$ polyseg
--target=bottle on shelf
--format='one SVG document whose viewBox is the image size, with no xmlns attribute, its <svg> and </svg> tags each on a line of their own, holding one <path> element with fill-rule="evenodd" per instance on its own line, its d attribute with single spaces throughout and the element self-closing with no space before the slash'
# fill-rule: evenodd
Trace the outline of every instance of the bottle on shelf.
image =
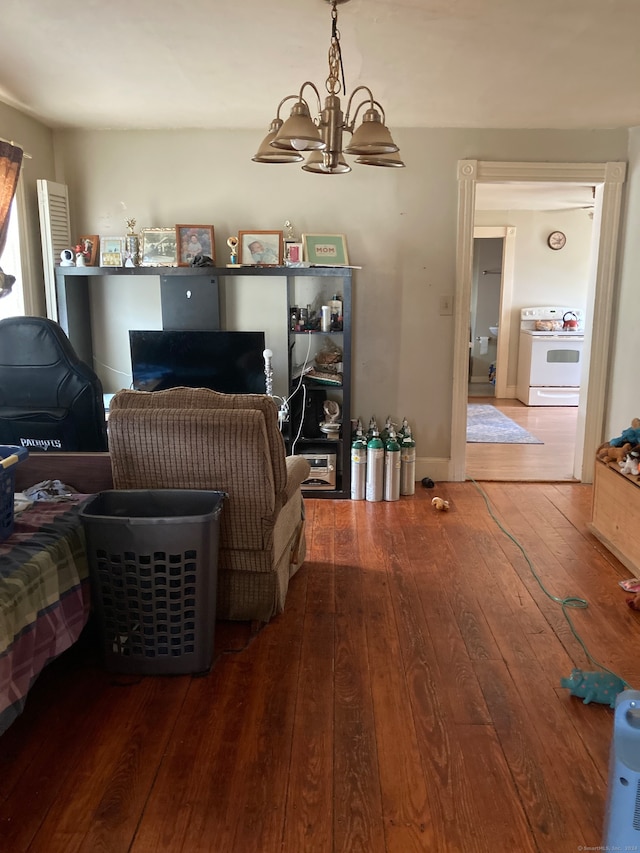
<svg viewBox="0 0 640 853">
<path fill-rule="evenodd" d="M 334 294 L 328 304 L 330 309 L 330 327 L 332 331 L 343 331 L 343 305 L 341 297 L 337 294 Z"/>
</svg>

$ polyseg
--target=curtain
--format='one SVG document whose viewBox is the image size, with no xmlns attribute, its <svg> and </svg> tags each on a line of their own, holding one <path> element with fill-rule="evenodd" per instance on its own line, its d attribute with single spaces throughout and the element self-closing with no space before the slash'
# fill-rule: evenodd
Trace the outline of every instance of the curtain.
<svg viewBox="0 0 640 853">
<path fill-rule="evenodd" d="M 0 256 L 3 251 L 6 243 L 11 205 L 16 189 L 23 157 L 23 150 L 7 142 L 0 141 Z"/>
<path fill-rule="evenodd" d="M 23 150 L 7 142 L 0 141 L 0 257 L 4 250 L 7 238 L 11 206 L 15 193 L 23 157 Z M 3 272 L 0 266 L 0 298 L 8 296 L 15 281 L 15 276 Z"/>
</svg>

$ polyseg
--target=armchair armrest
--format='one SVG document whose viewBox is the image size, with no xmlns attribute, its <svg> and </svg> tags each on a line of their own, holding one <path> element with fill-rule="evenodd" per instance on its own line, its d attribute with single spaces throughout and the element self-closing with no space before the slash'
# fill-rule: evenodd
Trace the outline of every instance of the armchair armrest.
<svg viewBox="0 0 640 853">
<path fill-rule="evenodd" d="M 303 481 L 309 478 L 310 470 L 310 466 L 307 460 L 300 456 L 287 456 L 286 460 L 287 480 L 285 492 L 287 501 L 293 496 L 300 487 Z"/>
</svg>

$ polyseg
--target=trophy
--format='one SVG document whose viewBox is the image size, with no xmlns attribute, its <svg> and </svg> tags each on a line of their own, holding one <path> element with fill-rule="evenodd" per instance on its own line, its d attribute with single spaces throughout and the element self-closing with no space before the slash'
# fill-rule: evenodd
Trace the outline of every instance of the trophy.
<svg viewBox="0 0 640 853">
<path fill-rule="evenodd" d="M 139 261 L 139 238 L 134 229 L 136 222 L 136 218 L 125 219 L 128 230 L 125 239 L 125 267 L 134 267 L 138 265 Z"/>
<path fill-rule="evenodd" d="M 235 236 L 230 236 L 227 240 L 227 244 L 230 249 L 230 263 L 226 266 L 231 267 L 237 265 L 237 254 L 238 238 Z"/>
<path fill-rule="evenodd" d="M 290 221 L 286 220 L 284 223 L 285 232 L 283 237 L 284 247 L 284 261 L 286 266 L 296 265 L 300 265 L 302 261 L 302 245 L 298 240 L 294 232 L 294 227 Z"/>
</svg>

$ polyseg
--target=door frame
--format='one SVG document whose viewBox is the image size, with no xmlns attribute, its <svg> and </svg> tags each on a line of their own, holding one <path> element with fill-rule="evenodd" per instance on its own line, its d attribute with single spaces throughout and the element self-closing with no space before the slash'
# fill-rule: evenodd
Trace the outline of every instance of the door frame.
<svg viewBox="0 0 640 853">
<path fill-rule="evenodd" d="M 595 451 L 601 442 L 604 428 L 606 380 L 608 374 L 618 237 L 621 213 L 623 187 L 626 176 L 626 162 L 589 163 L 550 163 L 459 160 L 458 165 L 458 202 L 452 403 L 451 422 L 451 454 L 449 466 L 449 481 L 465 480 L 468 373 L 468 326 L 471 302 L 476 183 L 539 182 L 593 184 L 596 188 L 596 207 L 594 217 L 594 234 L 599 223 L 598 243 L 594 248 L 585 333 L 590 342 L 590 356 L 585 368 L 589 377 L 579 403 L 584 415 L 578 419 L 574 476 L 585 483 L 593 482 Z M 593 324 L 593 316 L 598 316 L 598 324 Z"/>
</svg>

